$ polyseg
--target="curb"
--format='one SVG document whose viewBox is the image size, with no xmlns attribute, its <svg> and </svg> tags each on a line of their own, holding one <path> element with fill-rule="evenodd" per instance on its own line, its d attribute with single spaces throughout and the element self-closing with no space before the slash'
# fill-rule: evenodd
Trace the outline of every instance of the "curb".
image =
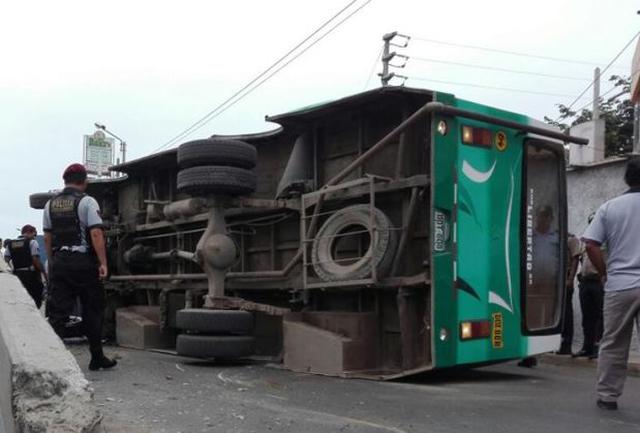
<svg viewBox="0 0 640 433">
<path fill-rule="evenodd" d="M 93 433 L 99 431 L 101 416 L 96 407 L 88 383 L 75 360 L 37 309 L 27 292 L 13 275 L 0 272 L 0 432 L 5 433 Z"/>
<path fill-rule="evenodd" d="M 574 367 L 591 368 L 595 369 L 597 366 L 597 359 L 590 360 L 586 358 L 575 358 L 566 355 L 544 354 L 539 357 L 539 361 L 547 364 L 559 366 L 567 366 Z M 635 357 L 629 359 L 627 373 L 628 375 L 640 377 L 640 360 Z"/>
</svg>

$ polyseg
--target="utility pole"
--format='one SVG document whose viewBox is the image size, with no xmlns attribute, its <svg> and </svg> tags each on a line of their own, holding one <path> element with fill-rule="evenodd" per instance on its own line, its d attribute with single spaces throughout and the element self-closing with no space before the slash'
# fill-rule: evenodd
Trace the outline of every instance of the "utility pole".
<svg viewBox="0 0 640 433">
<path fill-rule="evenodd" d="M 633 142 L 632 153 L 636 154 L 640 154 L 640 136 L 639 138 L 640 130 L 640 103 L 636 102 L 634 105 L 633 133 Z"/>
<path fill-rule="evenodd" d="M 638 42 L 636 48 L 632 64 L 631 73 L 631 80 L 632 84 L 631 95 L 631 99 L 633 103 L 634 109 L 633 126 L 632 153 L 636 154 L 640 154 L 640 100 L 638 100 L 638 93 L 637 89 L 638 85 L 638 79 L 637 74 L 640 74 L 640 42 Z M 640 16 L 640 10 L 636 12 Z"/>
<path fill-rule="evenodd" d="M 593 120 L 598 120 L 600 117 L 600 110 L 599 106 L 600 102 L 600 68 L 596 67 L 594 71 L 593 92 L 593 105 L 592 114 Z"/>
<path fill-rule="evenodd" d="M 390 43 L 392 39 L 396 36 L 397 32 L 394 32 L 383 35 L 383 44 L 384 42 L 382 57 L 382 64 L 381 83 L 383 87 L 388 85 L 390 79 L 389 74 L 389 63 L 391 59 L 389 58 L 390 52 Z"/>
<path fill-rule="evenodd" d="M 407 76 L 400 75 L 390 71 L 390 67 L 397 68 L 404 68 L 409 57 L 391 51 L 391 47 L 407 48 L 410 37 L 406 35 L 400 34 L 396 31 L 383 35 L 383 50 L 381 58 L 382 62 L 382 71 L 379 75 L 381 79 L 381 83 L 383 87 L 388 86 L 391 79 L 395 77 L 406 80 Z M 404 59 L 404 63 L 400 65 L 391 63 L 391 62 L 395 57 Z M 392 41 L 397 37 L 405 39 L 403 44 L 397 44 Z"/>
</svg>

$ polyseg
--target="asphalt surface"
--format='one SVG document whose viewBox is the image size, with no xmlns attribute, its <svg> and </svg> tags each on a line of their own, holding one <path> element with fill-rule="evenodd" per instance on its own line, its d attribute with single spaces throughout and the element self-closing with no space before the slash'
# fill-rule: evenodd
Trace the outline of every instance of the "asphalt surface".
<svg viewBox="0 0 640 433">
<path fill-rule="evenodd" d="M 166 354 L 113 348 L 107 351 L 120 357 L 118 367 L 113 371 L 89 373 L 87 349 L 81 346 L 71 348 L 95 390 L 95 398 L 105 416 L 105 431 L 110 433 L 143 432 L 165 433 L 230 432 L 289 432 L 294 433 L 347 432 L 440 433 L 461 432 L 486 433 L 620 432 L 640 431 L 640 378 L 629 377 L 625 394 L 620 401 L 621 411 L 610 413 L 596 408 L 593 386 L 595 372 L 592 368 L 559 366 L 542 364 L 534 369 L 523 369 L 512 363 L 478 369 L 432 374 L 397 382 L 383 382 L 325 377 L 292 373 L 275 366 L 260 364 L 230 365 L 196 362 Z"/>
</svg>

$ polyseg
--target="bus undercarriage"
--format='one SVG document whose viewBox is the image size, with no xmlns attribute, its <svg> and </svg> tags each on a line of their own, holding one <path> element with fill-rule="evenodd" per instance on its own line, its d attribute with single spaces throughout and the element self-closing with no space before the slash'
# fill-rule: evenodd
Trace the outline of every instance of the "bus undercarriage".
<svg viewBox="0 0 640 433">
<path fill-rule="evenodd" d="M 543 137 L 561 150 L 563 141 L 585 141 L 489 112 L 469 110 L 455 105 L 451 96 L 419 89 L 383 88 L 266 119 L 281 126 L 270 133 L 213 137 L 177 150 L 173 149 L 113 167 L 124 176 L 91 182 L 88 192 L 100 202 L 105 222 L 111 275 L 106 285 L 110 334 L 141 317 L 151 320 L 154 338 L 141 345 L 173 348 L 178 334 L 178 353 L 201 357 L 232 358 L 249 355 L 281 360 L 291 370 L 341 376 L 389 379 L 439 367 L 511 359 L 535 353 L 526 343 L 511 343 L 510 339 L 557 337 L 563 293 L 563 288 L 549 290 L 550 325 L 539 332 L 526 330 L 518 302 L 532 298 L 522 293 L 521 280 L 508 271 L 509 302 L 494 302 L 502 284 L 482 290 L 482 277 L 463 282 L 456 273 L 471 265 L 457 261 L 462 244 L 455 237 L 465 229 L 458 200 L 459 162 L 443 157 L 455 136 L 455 145 L 465 146 L 464 128 L 473 128 L 471 145 L 488 148 L 496 161 L 509 155 L 496 140 L 528 136 Z M 526 219 L 518 212 L 512 229 L 508 227 L 500 244 L 522 241 L 520 228 Z M 480 354 L 464 358 L 466 344 Z M 489 131 L 491 144 L 474 133 Z M 557 233 L 567 232 L 558 214 Z M 510 204 L 518 192 L 512 179 Z M 211 145 L 223 150 L 212 160 Z M 513 145 L 512 161 L 523 159 Z M 520 268 L 520 250 L 505 252 L 514 255 Z M 524 174 L 517 170 L 518 182 L 524 185 Z M 563 270 L 560 246 L 558 274 Z M 512 291 L 512 281 L 517 281 L 520 291 Z M 473 292 L 479 300 L 464 297 Z M 212 179 L 211 171 L 222 175 Z"/>
</svg>

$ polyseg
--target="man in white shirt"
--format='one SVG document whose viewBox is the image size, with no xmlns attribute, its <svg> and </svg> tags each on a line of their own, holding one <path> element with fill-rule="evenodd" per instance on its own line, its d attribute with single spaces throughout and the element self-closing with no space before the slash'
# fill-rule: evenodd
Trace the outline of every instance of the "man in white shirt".
<svg viewBox="0 0 640 433">
<path fill-rule="evenodd" d="M 601 341 L 598 366 L 597 403 L 601 409 L 617 410 L 617 401 L 623 390 L 634 323 L 640 319 L 640 158 L 635 157 L 628 162 L 625 174 L 625 181 L 630 188 L 626 193 L 603 204 L 598 210 L 593 220 L 582 237 L 590 260 L 600 276 L 605 281 L 604 318 L 604 333 Z M 602 247 L 603 243 L 607 245 L 606 265 Z"/>
</svg>

